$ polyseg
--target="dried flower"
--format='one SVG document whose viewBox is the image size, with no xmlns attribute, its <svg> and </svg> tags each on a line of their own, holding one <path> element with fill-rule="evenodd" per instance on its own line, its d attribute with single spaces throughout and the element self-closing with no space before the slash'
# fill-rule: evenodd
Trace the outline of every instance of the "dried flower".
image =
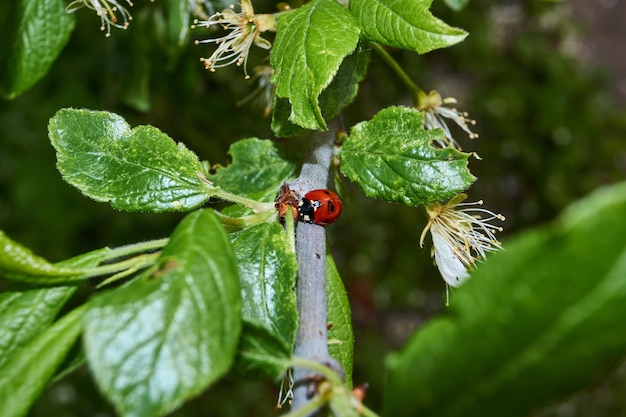
<svg viewBox="0 0 626 417">
<path fill-rule="evenodd" d="M 257 85 L 251 93 L 241 100 L 237 102 L 237 105 L 242 105 L 251 101 L 257 106 L 263 109 L 265 117 L 269 116 L 272 109 L 274 100 L 275 86 L 270 81 L 270 79 L 274 73 L 274 69 L 268 65 L 260 65 L 253 68 L 254 75 L 252 77 L 252 81 L 256 81 Z"/>
<path fill-rule="evenodd" d="M 468 197 L 464 194 L 459 194 L 444 204 L 434 204 L 426 208 L 429 220 L 421 235 L 420 244 L 423 248 L 425 236 L 430 230 L 433 242 L 433 254 L 437 266 L 445 282 L 452 287 L 456 287 L 462 284 L 469 276 L 468 269 L 474 266 L 476 260 L 484 259 L 487 253 L 501 248 L 501 243 L 495 238 L 495 233 L 503 228 L 489 224 L 495 219 L 505 221 L 504 216 L 479 207 L 483 204 L 482 200 L 474 203 L 462 203 Z"/>
<path fill-rule="evenodd" d="M 470 139 L 478 138 L 478 134 L 474 133 L 470 130 L 469 125 L 475 125 L 475 121 L 468 118 L 467 112 L 460 112 L 456 109 L 448 106 L 457 103 L 456 99 L 450 97 L 443 99 L 437 91 L 432 91 L 428 94 L 421 92 L 418 95 L 418 104 L 417 108 L 424 113 L 424 128 L 429 130 L 439 128 L 443 129 L 446 137 L 442 140 L 437 140 L 438 145 L 442 147 L 450 147 L 461 150 L 460 145 L 454 139 L 447 124 L 445 119 L 449 119 L 455 123 L 468 134 Z"/>
<path fill-rule="evenodd" d="M 244 74 L 249 78 L 246 67 L 250 47 L 254 44 L 263 49 L 271 49 L 271 43 L 259 35 L 264 31 L 276 31 L 276 22 L 273 15 L 265 14 L 255 15 L 252 5 L 250 0 L 242 0 L 240 13 L 236 13 L 230 8 L 212 15 L 208 20 L 194 20 L 194 27 L 209 27 L 220 24 L 228 33 L 220 38 L 201 40 L 195 42 L 196 44 L 205 43 L 215 43 L 218 47 L 209 58 L 200 58 L 206 69 L 213 71 L 217 68 L 223 67 L 233 64 L 244 67 Z"/>
<path fill-rule="evenodd" d="M 67 6 L 66 10 L 68 13 L 72 13 L 82 7 L 86 7 L 92 10 L 94 10 L 101 20 L 101 25 L 100 30 L 105 31 L 106 29 L 106 37 L 110 36 L 111 26 L 126 30 L 132 18 L 127 9 L 116 0 L 75 0 Z M 129 6 L 133 7 L 133 3 L 130 0 L 126 0 Z"/>
<path fill-rule="evenodd" d="M 293 390 L 294 386 L 293 369 L 289 368 L 283 375 L 281 381 L 279 391 L 279 395 L 277 401 L 276 409 L 281 409 L 284 404 L 287 403 L 291 406 L 293 399 Z"/>
</svg>

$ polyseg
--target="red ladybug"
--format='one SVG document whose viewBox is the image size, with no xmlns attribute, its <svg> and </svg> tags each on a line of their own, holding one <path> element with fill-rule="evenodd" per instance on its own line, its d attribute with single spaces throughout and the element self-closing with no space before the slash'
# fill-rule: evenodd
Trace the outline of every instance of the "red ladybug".
<svg viewBox="0 0 626 417">
<path fill-rule="evenodd" d="M 342 211 L 342 203 L 338 195 L 332 191 L 325 189 L 318 189 L 307 192 L 298 205 L 298 212 L 299 220 L 308 223 L 313 223 L 319 225 L 327 225 L 333 223 L 340 215 Z"/>
</svg>

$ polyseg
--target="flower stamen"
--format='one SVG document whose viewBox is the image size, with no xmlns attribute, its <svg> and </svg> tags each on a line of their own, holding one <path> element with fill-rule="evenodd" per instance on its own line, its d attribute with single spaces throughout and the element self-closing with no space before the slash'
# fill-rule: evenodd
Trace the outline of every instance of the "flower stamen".
<svg viewBox="0 0 626 417">
<path fill-rule="evenodd" d="M 264 31 L 276 31 L 276 22 L 273 15 L 255 15 L 250 0 L 243 0 L 241 4 L 241 12 L 235 13 L 233 4 L 230 8 L 214 14 L 205 20 L 195 19 L 192 28 L 201 27 L 209 28 L 216 25 L 220 26 L 229 33 L 220 38 L 200 40 L 196 40 L 194 44 L 213 43 L 218 47 L 209 58 L 200 58 L 206 69 L 213 72 L 218 68 L 234 64 L 238 66 L 243 66 L 246 79 L 250 78 L 247 72 L 247 62 L 250 48 L 253 44 L 263 49 L 271 49 L 271 43 L 259 35 Z"/>
<path fill-rule="evenodd" d="M 429 220 L 420 237 L 420 246 L 423 247 L 425 236 L 430 230 L 433 242 L 433 251 L 432 255 L 442 276 L 448 285 L 456 287 L 462 284 L 469 276 L 468 270 L 475 266 L 476 261 L 485 258 L 487 253 L 503 248 L 494 233 L 502 231 L 501 227 L 491 224 L 495 220 L 505 221 L 505 217 L 478 206 L 482 206 L 483 200 L 473 203 L 463 203 L 467 196 L 463 194 L 459 194 L 444 204 L 434 204 L 426 208 Z"/>
<path fill-rule="evenodd" d="M 111 33 L 111 26 L 116 27 L 124 30 L 128 28 L 129 24 L 132 19 L 132 17 L 128 10 L 116 0 L 75 0 L 67 6 L 66 11 L 70 13 L 74 12 L 80 8 L 85 7 L 95 11 L 97 16 L 99 16 L 101 20 L 101 24 L 100 31 L 106 31 L 105 37 L 109 37 Z M 126 0 L 126 2 L 130 7 L 134 6 L 131 0 Z"/>
<path fill-rule="evenodd" d="M 476 124 L 476 120 L 470 119 L 467 112 L 461 112 L 450 106 L 456 104 L 457 100 L 451 97 L 443 99 L 437 91 L 432 91 L 428 94 L 422 93 L 418 94 L 418 104 L 417 108 L 424 113 L 424 128 L 428 130 L 440 128 L 444 131 L 445 135 L 444 139 L 434 141 L 441 147 L 450 147 L 461 150 L 459 143 L 453 137 L 450 129 L 447 124 L 446 119 L 450 120 L 460 127 L 464 131 L 467 133 L 470 139 L 478 138 L 479 135 L 473 132 L 470 127 Z"/>
</svg>

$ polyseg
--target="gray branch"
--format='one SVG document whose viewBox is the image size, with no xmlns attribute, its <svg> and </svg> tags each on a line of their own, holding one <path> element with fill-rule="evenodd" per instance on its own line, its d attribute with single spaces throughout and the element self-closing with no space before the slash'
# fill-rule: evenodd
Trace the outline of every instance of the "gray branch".
<svg viewBox="0 0 626 417">
<path fill-rule="evenodd" d="M 327 364 L 335 364 L 328 354 L 327 335 L 326 252 L 326 239 L 324 227 L 316 225 L 299 222 L 296 231 L 296 252 L 298 264 L 298 279 L 296 292 L 298 303 L 299 325 L 294 352 L 295 356 Z M 291 188 L 303 195 L 309 190 L 327 188 L 328 176 L 335 138 L 341 126 L 341 121 L 337 117 L 328 124 L 329 130 L 325 132 L 313 132 L 311 139 L 311 151 L 308 159 L 303 165 L 300 177 L 290 184 Z M 297 368 L 294 371 L 294 396 L 292 409 L 300 408 L 309 401 L 314 387 L 311 371 Z"/>
</svg>

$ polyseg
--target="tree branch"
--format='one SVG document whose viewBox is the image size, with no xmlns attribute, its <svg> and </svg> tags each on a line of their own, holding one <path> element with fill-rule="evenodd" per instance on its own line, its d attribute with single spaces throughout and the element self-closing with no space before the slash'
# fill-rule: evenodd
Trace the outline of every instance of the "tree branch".
<svg viewBox="0 0 626 417">
<path fill-rule="evenodd" d="M 299 324 L 294 353 L 295 356 L 327 364 L 336 363 L 329 357 L 327 341 L 326 261 L 326 239 L 324 227 L 316 225 L 299 222 L 296 231 L 296 253 L 298 264 L 298 280 L 296 292 L 298 302 Z M 327 188 L 328 176 L 335 138 L 342 124 L 338 117 L 328 123 L 329 130 L 325 132 L 313 132 L 311 139 L 311 151 L 308 159 L 303 165 L 300 177 L 289 185 L 292 189 L 303 194 L 313 189 Z M 294 397 L 292 406 L 294 410 L 303 406 L 309 401 L 312 386 L 311 371 L 300 368 L 294 368 Z"/>
</svg>

